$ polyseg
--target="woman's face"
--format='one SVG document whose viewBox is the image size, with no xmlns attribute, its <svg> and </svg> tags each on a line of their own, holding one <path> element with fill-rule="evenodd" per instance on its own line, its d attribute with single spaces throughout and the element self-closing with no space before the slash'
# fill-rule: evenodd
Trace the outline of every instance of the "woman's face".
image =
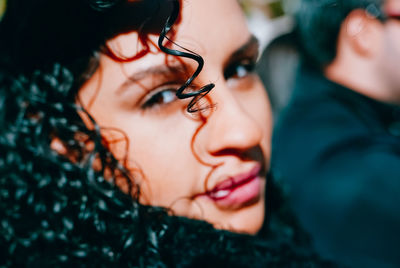
<svg viewBox="0 0 400 268">
<path fill-rule="evenodd" d="M 111 145 L 111 149 L 118 159 L 126 158 L 126 165 L 140 186 L 140 203 L 170 208 L 174 214 L 209 221 L 216 227 L 241 232 L 254 233 L 259 230 L 264 220 L 265 184 L 270 154 L 271 114 L 266 92 L 259 80 L 252 70 L 258 51 L 257 43 L 248 30 L 240 8 L 235 0 L 187 0 L 183 2 L 181 23 L 175 26 L 176 34 L 174 39 L 176 43 L 201 55 L 205 62 L 204 69 L 192 84 L 197 88 L 213 82 L 216 87 L 197 105 L 209 108 L 193 114 L 185 111 L 190 100 L 180 100 L 175 97 L 175 91 L 198 68 L 195 61 L 169 56 L 153 48 L 152 52 L 137 60 L 125 62 L 114 60 L 103 53 L 100 57 L 100 67 L 79 92 L 80 100 L 103 130 L 103 134 Z M 134 55 L 139 49 L 137 31 L 114 37 L 107 45 L 119 55 Z M 159 37 L 155 35 L 149 38 L 156 43 Z M 128 139 L 123 139 L 123 132 Z"/>
</svg>

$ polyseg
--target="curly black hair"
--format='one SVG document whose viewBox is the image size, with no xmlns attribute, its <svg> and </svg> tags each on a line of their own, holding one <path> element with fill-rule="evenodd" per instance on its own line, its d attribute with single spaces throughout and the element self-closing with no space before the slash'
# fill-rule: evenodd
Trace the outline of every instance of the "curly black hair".
<svg viewBox="0 0 400 268">
<path fill-rule="evenodd" d="M 157 0 L 130 1 L 114 0 L 8 0 L 6 13 L 0 24 L 0 259 L 0 267 L 69 267 L 73 265 L 80 267 L 262 267 L 310 267 L 334 265 L 322 260 L 313 253 L 308 236 L 301 231 L 285 202 L 281 190 L 270 180 L 268 187 L 268 223 L 257 237 L 217 230 L 208 223 L 169 215 L 167 209 L 143 205 L 138 202 L 140 190 L 127 170 L 112 154 L 101 134 L 101 129 L 76 99 L 80 86 L 95 72 L 98 62 L 97 53 L 105 48 L 105 41 L 115 35 L 129 30 L 160 31 L 160 49 L 168 53 L 180 56 L 187 56 L 199 62 L 199 73 L 202 65 L 200 56 L 188 51 L 179 51 L 163 48 L 162 40 L 169 32 L 179 13 L 179 1 Z M 212 90 L 212 85 L 207 85 L 195 94 L 185 95 L 183 85 L 180 97 L 192 97 L 194 102 Z M 63 153 L 53 150 L 51 144 L 55 139 L 59 140 L 67 152 Z M 116 180 L 124 180 L 129 186 L 129 194 L 122 192 L 118 186 Z M 83 113 L 92 121 L 94 127 L 90 128 L 82 120 Z M 158 8 L 164 3 L 168 8 Z"/>
</svg>

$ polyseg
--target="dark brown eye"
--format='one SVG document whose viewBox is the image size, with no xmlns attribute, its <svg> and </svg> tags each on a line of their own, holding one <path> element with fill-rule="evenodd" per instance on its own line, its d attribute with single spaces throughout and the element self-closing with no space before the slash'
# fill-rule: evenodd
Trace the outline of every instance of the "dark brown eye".
<svg viewBox="0 0 400 268">
<path fill-rule="evenodd" d="M 232 78 L 237 79 L 243 78 L 247 76 L 252 73 L 253 73 L 256 64 L 255 61 L 248 59 L 238 62 L 234 63 L 228 66 L 225 71 L 224 74 L 225 79 L 227 80 Z"/>
<path fill-rule="evenodd" d="M 164 105 L 168 104 L 176 100 L 177 99 L 176 94 L 176 90 L 174 89 L 165 89 L 163 90 L 153 94 L 149 99 L 145 101 L 145 102 L 142 106 L 143 109 L 152 108 L 153 106 Z"/>
</svg>

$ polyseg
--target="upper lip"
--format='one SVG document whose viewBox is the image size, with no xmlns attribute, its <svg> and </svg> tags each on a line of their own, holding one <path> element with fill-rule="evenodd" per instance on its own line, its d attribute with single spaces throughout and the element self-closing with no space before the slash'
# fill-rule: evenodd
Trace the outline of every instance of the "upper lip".
<svg viewBox="0 0 400 268">
<path fill-rule="evenodd" d="M 231 190 L 235 188 L 248 182 L 256 177 L 260 176 L 260 175 L 263 171 L 262 165 L 258 163 L 253 167 L 253 168 L 246 172 L 231 176 L 215 185 L 212 189 L 208 190 L 204 193 L 201 195 L 211 195 L 219 191 L 226 190 Z"/>
</svg>

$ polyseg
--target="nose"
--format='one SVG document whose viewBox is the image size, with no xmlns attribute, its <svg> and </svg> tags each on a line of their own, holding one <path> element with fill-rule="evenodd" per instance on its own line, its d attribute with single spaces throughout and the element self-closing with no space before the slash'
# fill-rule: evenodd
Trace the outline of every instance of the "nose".
<svg viewBox="0 0 400 268">
<path fill-rule="evenodd" d="M 249 111 L 254 111 L 254 109 L 246 109 L 251 104 L 251 99 L 237 97 L 232 93 L 232 89 L 228 88 L 225 83 L 219 83 L 210 94 L 211 101 L 216 105 L 211 115 L 208 119 L 204 129 L 205 133 L 205 148 L 208 154 L 213 156 L 236 155 L 241 156 L 251 149 L 260 146 L 263 138 L 263 129 L 256 120 L 257 115 Z"/>
</svg>

